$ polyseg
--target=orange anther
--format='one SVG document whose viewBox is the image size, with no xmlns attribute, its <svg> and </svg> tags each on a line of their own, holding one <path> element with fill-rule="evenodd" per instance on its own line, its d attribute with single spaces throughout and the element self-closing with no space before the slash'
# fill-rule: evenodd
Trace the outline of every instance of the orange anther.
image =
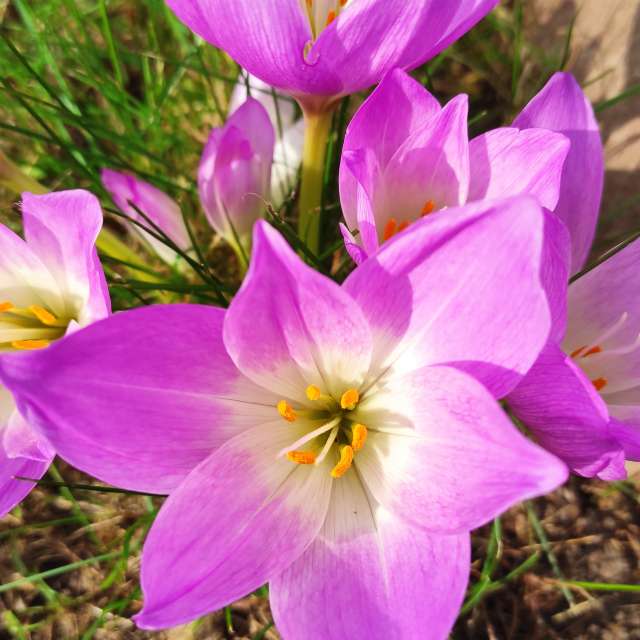
<svg viewBox="0 0 640 640">
<path fill-rule="evenodd" d="M 329 11 L 327 19 L 326 24 L 325 26 L 329 26 L 335 19 L 336 17 L 336 13 L 334 10 L 330 10 L 332 11 Z"/>
<path fill-rule="evenodd" d="M 428 200 L 423 206 L 423 207 L 421 211 L 421 216 L 425 216 L 433 212 L 435 208 L 435 204 L 432 200 Z"/>
<path fill-rule="evenodd" d="M 577 349 L 573 351 L 570 355 L 571 358 L 575 358 L 579 356 L 581 353 L 586 347 L 587 346 L 582 346 Z"/>
<path fill-rule="evenodd" d="M 388 222 L 386 223 L 383 234 L 383 240 L 386 241 L 393 237 L 397 231 L 397 222 L 395 218 L 390 218 Z"/>
<path fill-rule="evenodd" d="M 341 7 L 347 6 L 346 5 L 348 1 L 349 0 L 340 0 L 340 3 L 339 3 Z"/>
<path fill-rule="evenodd" d="M 592 381 L 592 382 L 595 388 L 599 391 L 605 387 L 608 383 L 608 382 L 605 378 L 601 377 L 598 378 Z"/>
<path fill-rule="evenodd" d="M 584 353 L 582 357 L 586 357 L 590 355 L 596 354 L 602 352 L 602 348 L 600 346 L 596 345 Z"/>
<path fill-rule="evenodd" d="M 7 302 L 0 302 L 0 313 L 2 313 L 10 310 L 14 308 L 14 306 L 11 302 L 5 301 Z"/>
<path fill-rule="evenodd" d="M 316 460 L 316 456 L 313 452 L 303 451 L 291 451 L 286 454 L 287 459 L 292 462 L 303 465 L 310 465 L 314 464 Z"/>
<path fill-rule="evenodd" d="M 57 318 L 51 313 L 46 309 L 38 305 L 32 305 L 27 308 L 42 324 L 48 325 L 52 325 L 57 322 Z"/>
<path fill-rule="evenodd" d="M 360 397 L 357 389 L 351 388 L 346 391 L 342 394 L 340 402 L 342 409 L 351 410 L 355 409 Z"/>
<path fill-rule="evenodd" d="M 338 463 L 331 471 L 331 476 L 336 479 L 342 477 L 348 470 L 351 466 L 353 461 L 354 452 L 351 446 L 346 445 L 341 448 L 340 455 L 340 459 Z"/>
<path fill-rule="evenodd" d="M 12 347 L 18 350 L 34 350 L 44 348 L 50 344 L 50 340 L 18 340 L 11 343 Z"/>
<path fill-rule="evenodd" d="M 280 400 L 277 405 L 277 409 L 279 413 L 286 421 L 290 422 L 294 422 L 297 418 L 296 412 L 290 404 L 284 400 Z"/>
<path fill-rule="evenodd" d="M 306 395 L 309 400 L 314 401 L 318 400 L 321 396 L 321 390 L 317 386 L 313 385 L 309 385 L 306 390 Z"/>
<path fill-rule="evenodd" d="M 353 426 L 352 431 L 352 443 L 351 445 L 354 452 L 357 452 L 362 449 L 367 439 L 368 431 L 365 425 L 358 423 Z"/>
<path fill-rule="evenodd" d="M 398 232 L 400 232 L 404 230 L 409 227 L 410 223 L 409 221 L 403 221 L 398 227 Z"/>
</svg>

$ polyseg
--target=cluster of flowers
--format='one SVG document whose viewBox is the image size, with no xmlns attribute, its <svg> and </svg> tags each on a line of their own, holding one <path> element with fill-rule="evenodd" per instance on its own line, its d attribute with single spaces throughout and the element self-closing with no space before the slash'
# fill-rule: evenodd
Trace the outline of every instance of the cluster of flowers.
<svg viewBox="0 0 640 640">
<path fill-rule="evenodd" d="M 245 280 L 227 310 L 191 304 L 157 305 L 110 315 L 109 296 L 94 244 L 103 219 L 98 200 L 84 190 L 22 197 L 24 240 L 0 226 L 0 512 L 7 513 L 34 485 L 18 478 L 40 478 L 56 453 L 80 469 L 118 487 L 169 495 L 147 537 L 141 561 L 145 608 L 135 617 L 140 628 L 159 629 L 192 620 L 268 583 L 276 626 L 285 638 L 446 638 L 462 602 L 469 574 L 469 533 L 521 500 L 547 493 L 564 482 L 569 472 L 609 480 L 625 478 L 624 459 L 640 459 L 640 315 L 635 307 L 640 241 L 633 242 L 594 269 L 581 274 L 594 235 L 603 184 L 602 147 L 592 108 L 571 75 L 557 73 L 511 125 L 468 140 L 467 96 L 457 96 L 444 107 L 406 72 L 441 50 L 488 13 L 496 0 L 167 0 L 178 16 L 197 33 L 226 51 L 252 73 L 298 100 L 308 127 L 341 96 L 382 81 L 352 119 L 345 138 L 339 176 L 345 245 L 356 266 L 342 286 L 308 267 L 261 216 L 265 202 L 282 199 L 301 162 L 302 127 L 290 102 L 283 98 L 276 115 L 272 90 L 252 80 L 263 101 L 248 97 L 208 140 L 197 177 L 201 202 L 211 225 L 242 254 L 252 253 Z M 142 212 L 186 252 L 191 245 L 176 202 L 133 176 L 105 171 L 102 179 L 121 209 L 137 220 Z M 176 254 L 147 236 L 164 259 L 175 262 Z M 516 428 L 499 401 L 527 428 L 529 439 Z"/>
</svg>

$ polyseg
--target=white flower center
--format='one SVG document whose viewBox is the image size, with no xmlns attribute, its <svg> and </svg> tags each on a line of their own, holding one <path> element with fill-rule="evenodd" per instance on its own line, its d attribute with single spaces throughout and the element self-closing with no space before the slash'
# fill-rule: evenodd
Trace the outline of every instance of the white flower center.
<svg viewBox="0 0 640 640">
<path fill-rule="evenodd" d="M 0 302 L 0 351 L 15 350 L 29 350 L 43 348 L 64 335 L 70 321 L 70 318 L 59 318 L 47 308 L 36 304 L 23 308 L 16 307 L 9 301 Z"/>
<path fill-rule="evenodd" d="M 350 0 L 299 0 L 303 10 L 309 21 L 314 41 L 319 36 L 321 32 L 335 20 L 342 10 L 346 7 Z"/>
</svg>

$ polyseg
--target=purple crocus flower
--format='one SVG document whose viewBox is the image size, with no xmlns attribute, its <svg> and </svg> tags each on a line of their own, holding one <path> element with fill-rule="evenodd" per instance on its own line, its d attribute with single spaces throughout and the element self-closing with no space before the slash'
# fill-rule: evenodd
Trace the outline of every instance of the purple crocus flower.
<svg viewBox="0 0 640 640">
<path fill-rule="evenodd" d="M 103 185 L 108 192 L 119 209 L 129 217 L 145 226 L 149 226 L 148 222 L 136 209 L 143 213 L 155 225 L 182 251 L 187 252 L 191 249 L 191 241 L 178 204 L 169 196 L 154 186 L 128 173 L 117 172 L 109 169 L 102 169 L 101 176 Z M 159 257 L 170 265 L 174 265 L 179 259 L 177 253 L 167 245 L 136 225 L 131 225 L 132 229 L 141 236 L 143 240 L 149 244 Z"/>
<path fill-rule="evenodd" d="M 212 130 L 203 152 L 198 172 L 198 185 L 201 202 L 211 226 L 241 255 L 245 253 L 245 260 L 250 247 L 252 229 L 255 222 L 261 217 L 270 198 L 271 171 L 274 153 L 275 133 L 266 109 L 255 98 L 249 98 L 231 114 L 223 126 Z"/>
<path fill-rule="evenodd" d="M 607 481 L 625 478 L 624 459 L 640 460 L 640 312 L 637 301 L 640 297 L 637 274 L 640 264 L 640 241 L 636 241 L 570 285 L 568 291 L 568 317 L 561 315 L 552 334 L 552 339 L 523 381 L 508 398 L 511 408 L 543 446 L 566 461 L 573 471 L 588 477 L 597 476 Z"/>
<path fill-rule="evenodd" d="M 167 4 L 189 28 L 212 44 L 224 50 L 243 67 L 263 81 L 296 97 L 307 111 L 321 111 L 340 97 L 358 91 L 378 82 L 390 70 L 397 67 L 408 69 L 415 68 L 444 49 L 470 29 L 497 4 L 497 0 L 261 0 L 167 0 Z"/>
<path fill-rule="evenodd" d="M 275 230 L 262 221 L 256 225 L 249 273 L 228 310 L 192 305 L 155 306 L 118 314 L 28 358 L 7 358 L 0 362 L 0 376 L 16 395 L 22 411 L 39 425 L 68 461 L 110 483 L 144 491 L 171 492 L 147 538 L 141 562 L 145 607 L 135 620 L 142 628 L 159 629 L 185 622 L 224 605 L 270 581 L 271 607 L 283 638 L 336 639 L 353 638 L 444 639 L 451 628 L 464 594 L 469 568 L 469 532 L 520 500 L 550 491 L 566 478 L 565 465 L 520 435 L 493 398 L 511 390 L 529 368 L 548 338 L 550 315 L 540 271 L 548 238 L 545 216 L 533 198 L 518 199 L 473 205 L 421 221 L 355 270 L 341 287 L 305 265 Z"/>
<path fill-rule="evenodd" d="M 467 96 L 458 96 L 442 108 L 429 92 L 399 69 L 389 74 L 355 115 L 347 130 L 340 170 L 340 189 L 343 211 L 348 228 L 360 232 L 356 239 L 344 225 L 342 230 L 347 248 L 357 263 L 378 250 L 380 244 L 421 217 L 440 210 L 485 198 L 503 197 L 526 193 L 535 196 L 543 207 L 556 213 L 572 232 L 573 272 L 583 264 L 591 241 L 602 189 L 603 155 L 597 125 L 590 105 L 572 76 L 562 73 L 554 75 L 542 92 L 535 97 L 510 127 L 496 129 L 469 141 L 467 131 Z"/>
<path fill-rule="evenodd" d="M 22 194 L 24 241 L 4 225 L 0 225 L 0 359 L 13 351 L 25 352 L 15 357 L 28 357 L 26 352 L 42 349 L 71 331 L 107 316 L 111 310 L 103 272 L 96 253 L 95 242 L 102 224 L 102 214 L 97 198 L 85 191 L 68 191 L 46 195 Z M 33 483 L 15 479 L 15 476 L 38 479 L 44 474 L 56 452 L 44 435 L 33 429 L 17 410 L 10 392 L 0 384 L 0 516 L 5 514 L 23 499 L 33 487 Z"/>
</svg>

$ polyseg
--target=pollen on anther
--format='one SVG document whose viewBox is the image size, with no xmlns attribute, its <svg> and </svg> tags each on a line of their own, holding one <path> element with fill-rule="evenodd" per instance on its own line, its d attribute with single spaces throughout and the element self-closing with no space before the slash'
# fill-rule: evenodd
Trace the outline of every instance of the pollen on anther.
<svg viewBox="0 0 640 640">
<path fill-rule="evenodd" d="M 335 20 L 336 16 L 336 15 L 335 11 L 331 10 L 328 14 L 326 24 L 326 26 L 328 26 Z"/>
<path fill-rule="evenodd" d="M 313 452 L 303 451 L 291 451 L 286 454 L 287 459 L 292 462 L 303 465 L 310 465 L 314 464 L 316 460 L 316 456 Z"/>
<path fill-rule="evenodd" d="M 277 405 L 277 409 L 279 413 L 285 420 L 289 422 L 293 422 L 297 419 L 297 415 L 295 411 L 291 405 L 285 400 L 280 400 Z"/>
<path fill-rule="evenodd" d="M 383 240 L 386 241 L 393 237 L 397 232 L 397 222 L 395 218 L 390 218 L 386 224 L 383 233 Z"/>
<path fill-rule="evenodd" d="M 48 325 L 52 325 L 57 322 L 57 318 L 51 313 L 46 309 L 38 305 L 32 305 L 27 308 L 42 324 Z"/>
<path fill-rule="evenodd" d="M 341 477 L 348 471 L 352 464 L 354 455 L 353 447 L 346 445 L 341 448 L 339 461 L 331 471 L 331 476 L 336 479 Z"/>
<path fill-rule="evenodd" d="M 321 390 L 317 386 L 313 385 L 309 385 L 306 390 L 306 395 L 309 400 L 314 401 L 318 400 L 321 395 Z"/>
<path fill-rule="evenodd" d="M 351 446 L 354 452 L 357 452 L 362 449 L 367 439 L 368 431 L 365 425 L 358 423 L 353 426 L 352 431 L 352 441 Z"/>
<path fill-rule="evenodd" d="M 592 355 L 602 352 L 602 348 L 598 345 L 595 345 L 595 346 L 591 348 L 587 351 L 584 353 L 582 357 L 586 357 Z"/>
<path fill-rule="evenodd" d="M 344 392 L 341 397 L 340 404 L 342 409 L 349 410 L 354 410 L 360 398 L 359 393 L 357 389 L 351 388 Z"/>
<path fill-rule="evenodd" d="M 421 211 L 421 215 L 422 217 L 427 215 L 433 212 L 435 208 L 435 204 L 432 200 L 428 200 L 423 206 L 422 210 Z"/>
<path fill-rule="evenodd" d="M 11 344 L 12 347 L 18 350 L 34 350 L 41 349 L 46 347 L 50 344 L 50 340 L 21 340 L 17 341 L 13 341 Z"/>
<path fill-rule="evenodd" d="M 0 302 L 0 313 L 2 313 L 10 310 L 14 308 L 14 306 L 11 302 L 5 301 L 7 302 Z"/>
<path fill-rule="evenodd" d="M 608 383 L 607 379 L 603 378 L 604 377 L 599 377 L 599 378 L 592 380 L 592 383 L 596 389 L 597 390 L 599 391 L 605 387 Z"/>
</svg>

